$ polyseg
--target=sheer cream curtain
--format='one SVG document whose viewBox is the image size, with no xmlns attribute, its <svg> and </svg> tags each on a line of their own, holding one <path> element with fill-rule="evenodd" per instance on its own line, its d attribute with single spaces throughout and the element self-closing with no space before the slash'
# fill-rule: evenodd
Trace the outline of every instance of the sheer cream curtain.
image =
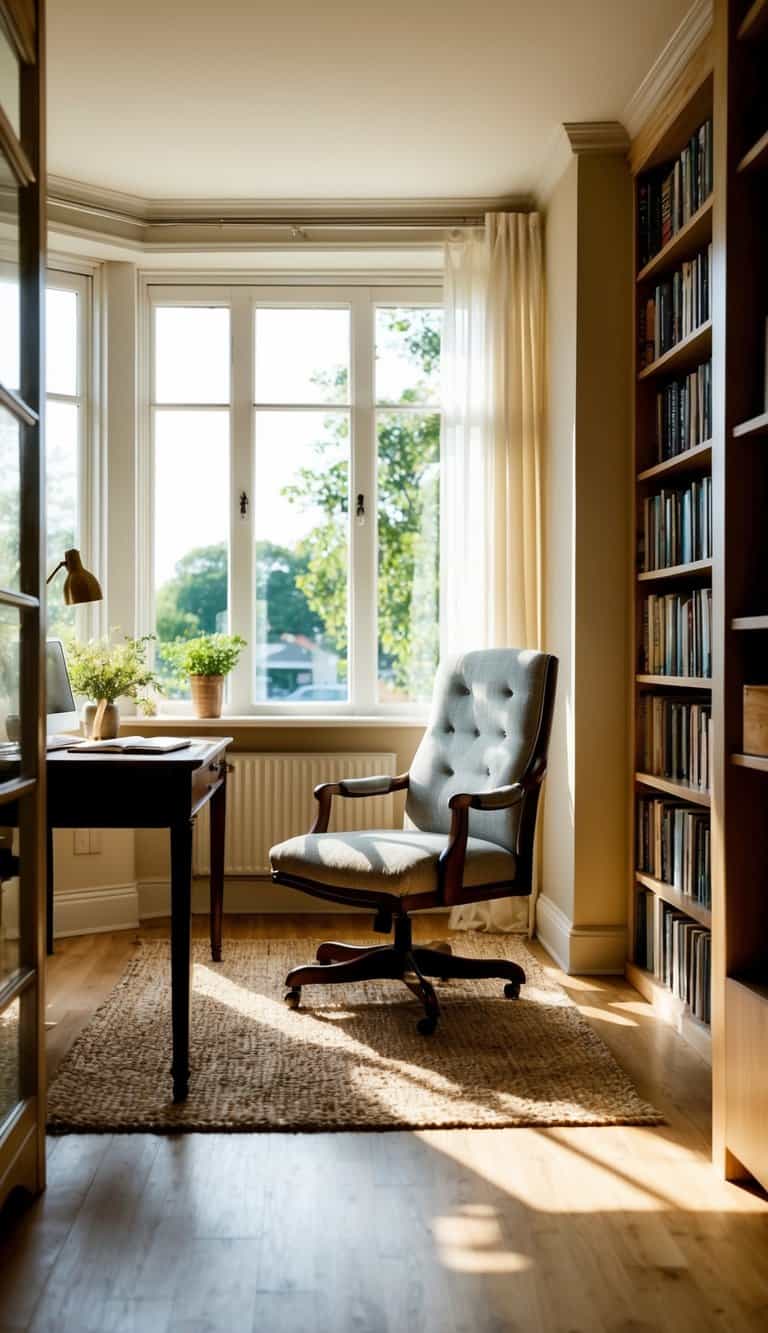
<svg viewBox="0 0 768 1333">
<path fill-rule="evenodd" d="M 445 257 L 445 303 L 443 349 L 443 434 L 441 466 L 441 651 L 447 653 L 500 646 L 538 648 L 541 643 L 541 462 L 544 408 L 544 303 L 541 222 L 537 213 L 487 213 L 484 228 L 464 231 L 447 241 Z M 454 909 L 450 923 L 455 928 L 527 931 L 532 923 L 533 897 L 505 899 Z"/>
</svg>

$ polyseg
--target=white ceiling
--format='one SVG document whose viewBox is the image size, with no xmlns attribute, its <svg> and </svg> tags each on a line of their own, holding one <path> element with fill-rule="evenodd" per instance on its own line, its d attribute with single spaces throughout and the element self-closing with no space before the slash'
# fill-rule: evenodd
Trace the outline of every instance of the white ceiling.
<svg viewBox="0 0 768 1333">
<path fill-rule="evenodd" d="M 49 170 L 56 175 L 153 199 L 410 199 L 514 196 L 531 192 L 561 121 L 619 120 L 625 105 L 690 6 L 689 0 L 471 0 L 248 0 L 48 0 L 49 64 Z"/>
</svg>

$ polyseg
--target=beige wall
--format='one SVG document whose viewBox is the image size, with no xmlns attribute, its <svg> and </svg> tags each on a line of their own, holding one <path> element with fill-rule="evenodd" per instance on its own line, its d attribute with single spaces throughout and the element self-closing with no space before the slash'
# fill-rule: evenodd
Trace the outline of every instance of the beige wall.
<svg viewBox="0 0 768 1333">
<path fill-rule="evenodd" d="M 547 454 L 545 476 L 545 647 L 560 657 L 560 680 L 543 821 L 542 892 L 536 917 L 539 933 L 561 962 L 572 970 L 620 968 L 624 953 L 628 821 L 626 791 L 628 760 L 629 605 L 627 575 L 630 524 L 631 296 L 631 189 L 627 164 L 618 154 L 575 155 L 551 195 L 546 214 L 546 257 L 549 374 Z"/>
</svg>

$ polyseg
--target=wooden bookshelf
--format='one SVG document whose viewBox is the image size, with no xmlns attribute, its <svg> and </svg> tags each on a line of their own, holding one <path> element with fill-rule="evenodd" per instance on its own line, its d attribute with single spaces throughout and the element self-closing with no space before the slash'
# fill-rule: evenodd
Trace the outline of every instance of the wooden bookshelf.
<svg viewBox="0 0 768 1333">
<path fill-rule="evenodd" d="M 674 887 L 643 872 L 635 871 L 635 878 L 637 883 L 650 890 L 668 904 L 685 913 L 707 928 L 711 928 L 711 911 L 676 891 Z"/>
<path fill-rule="evenodd" d="M 711 238 L 713 198 L 711 194 L 689 220 L 643 268 L 637 275 L 636 280 L 638 284 L 663 275 L 683 261 L 691 257 L 705 246 Z"/>
<path fill-rule="evenodd" d="M 644 380 L 663 375 L 674 376 L 692 368 L 708 357 L 711 351 L 711 337 L 712 327 L 711 320 L 707 320 L 686 337 L 682 339 L 665 353 L 638 372 L 638 380 Z"/>
<path fill-rule="evenodd" d="M 715 1161 L 726 1175 L 753 1174 L 768 1188 L 768 1159 L 765 1136 L 765 1103 L 754 1076 L 755 1069 L 768 1066 L 768 1020 L 764 1003 L 738 980 L 746 976 L 768 978 L 768 929 L 765 910 L 765 886 L 768 879 L 767 758 L 743 753 L 743 686 L 768 684 L 768 641 L 762 632 L 768 623 L 768 537 L 765 516 L 768 499 L 768 419 L 765 376 L 768 276 L 766 171 L 768 167 L 768 107 L 765 96 L 768 25 L 766 0 L 715 0 L 713 36 L 716 122 L 715 175 L 722 206 L 714 212 L 713 242 L 717 258 L 714 284 L 713 379 L 717 404 L 714 417 L 713 498 L 716 541 L 712 591 L 718 605 L 716 639 L 718 670 L 713 696 L 713 727 L 720 741 L 713 759 L 713 824 L 718 830 L 713 873 L 713 1133 Z"/>
<path fill-rule="evenodd" d="M 709 807 L 711 803 L 710 791 L 652 774 L 638 772 L 634 775 L 637 785 L 650 788 L 659 793 L 670 795 L 686 802 Z"/>
<path fill-rule="evenodd" d="M 711 471 L 711 441 L 706 441 L 666 460 L 643 469 L 637 476 L 638 483 L 660 480 L 663 484 L 672 477 L 685 477 Z"/>
<path fill-rule="evenodd" d="M 637 574 L 638 581 L 647 583 L 665 581 L 673 581 L 697 579 L 702 576 L 711 576 L 712 564 L 711 560 L 704 560 L 673 566 L 669 566 L 649 571 L 642 571 Z"/>
<path fill-rule="evenodd" d="M 666 409 L 665 386 L 678 382 L 711 358 L 716 319 L 710 318 L 649 365 L 641 366 L 641 317 L 648 319 L 648 301 L 658 298 L 657 286 L 711 244 L 721 200 L 719 174 L 714 168 L 711 193 L 642 268 L 636 257 L 649 247 L 641 236 L 640 201 L 642 192 L 645 218 L 654 216 L 649 197 L 668 176 L 704 122 L 715 120 L 714 82 L 711 43 L 707 40 L 680 77 L 680 94 L 667 97 L 665 118 L 651 117 L 652 132 L 641 131 L 629 154 L 636 185 L 636 254 L 634 292 L 637 364 L 633 390 L 635 503 L 634 548 L 634 634 L 631 690 L 633 725 L 633 767 L 630 784 L 632 816 L 632 867 L 629 878 L 628 980 L 709 1060 L 713 1049 L 709 1029 L 658 977 L 641 966 L 635 956 L 638 889 L 650 890 L 647 907 L 654 912 L 652 927 L 659 948 L 662 904 L 666 903 L 689 919 L 691 925 L 713 931 L 714 913 L 696 903 L 680 886 L 672 886 L 634 868 L 638 799 L 669 799 L 700 810 L 705 817 L 712 804 L 711 791 L 644 771 L 640 710 L 648 696 L 676 697 L 681 703 L 696 703 L 696 693 L 711 707 L 714 683 L 711 677 L 668 676 L 643 672 L 644 603 L 649 595 L 708 588 L 713 581 L 713 558 L 651 570 L 638 569 L 646 501 L 663 490 L 682 490 L 694 480 L 712 475 L 721 436 L 713 429 L 704 440 L 692 440 L 684 451 L 659 461 L 662 453 L 681 444 L 675 437 L 658 440 L 659 407 Z M 710 405 L 706 418 L 714 425 L 714 413 Z"/>
<path fill-rule="evenodd" d="M 711 689 L 712 682 L 710 677 L 688 677 L 659 674 L 636 674 L 636 681 L 639 685 L 658 686 L 671 690 L 682 689 L 705 690 Z"/>
<path fill-rule="evenodd" d="M 764 412 L 746 421 L 736 424 L 733 428 L 732 433 L 734 438 L 744 438 L 752 436 L 764 436 L 768 435 L 768 412 Z"/>
</svg>

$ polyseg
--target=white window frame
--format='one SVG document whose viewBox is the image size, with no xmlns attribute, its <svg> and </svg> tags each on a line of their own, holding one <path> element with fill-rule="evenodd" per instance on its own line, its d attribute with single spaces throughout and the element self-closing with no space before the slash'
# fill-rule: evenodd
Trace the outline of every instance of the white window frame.
<svg viewBox="0 0 768 1333">
<path fill-rule="evenodd" d="M 374 400 L 375 308 L 393 306 L 442 307 L 442 279 L 409 281 L 340 281 L 249 278 L 197 281 L 165 275 L 158 281 L 146 273 L 142 285 L 141 344 L 140 502 L 144 508 L 148 538 L 140 567 L 139 633 L 155 632 L 154 553 L 154 416 L 156 408 L 230 408 L 230 511 L 228 600 L 230 632 L 241 632 L 249 643 L 229 680 L 224 715 L 272 719 L 385 717 L 424 720 L 427 703 L 380 703 L 377 699 L 377 521 L 359 526 L 354 520 L 354 497 L 363 492 L 368 515 L 377 516 L 377 472 L 376 405 Z M 256 404 L 254 380 L 254 310 L 258 305 L 276 308 L 349 307 L 351 315 L 349 406 L 337 405 L 350 414 L 349 551 L 349 699 L 345 702 L 254 702 L 253 638 L 255 599 L 255 540 L 252 503 L 245 521 L 238 514 L 238 496 L 244 490 L 250 498 L 255 492 L 254 420 L 257 408 L 283 411 L 335 409 L 336 404 Z M 230 308 L 231 369 L 230 404 L 156 404 L 154 388 L 154 309 L 159 306 L 195 306 L 226 305 Z M 163 713 L 190 715 L 190 702 L 162 700 Z"/>
<path fill-rule="evenodd" d="M 76 544 L 82 553 L 84 565 L 98 573 L 104 569 L 104 470 L 101 449 L 102 436 L 98 394 L 100 352 L 97 314 L 98 280 L 92 272 L 80 272 L 50 262 L 46 272 L 46 288 L 76 292 L 78 299 L 77 392 L 73 395 L 46 392 L 46 401 L 74 402 L 78 407 L 78 480 Z M 79 637 L 86 638 L 106 633 L 104 601 L 77 607 L 76 630 Z M 52 584 L 48 596 L 56 598 L 57 590 Z"/>
</svg>

